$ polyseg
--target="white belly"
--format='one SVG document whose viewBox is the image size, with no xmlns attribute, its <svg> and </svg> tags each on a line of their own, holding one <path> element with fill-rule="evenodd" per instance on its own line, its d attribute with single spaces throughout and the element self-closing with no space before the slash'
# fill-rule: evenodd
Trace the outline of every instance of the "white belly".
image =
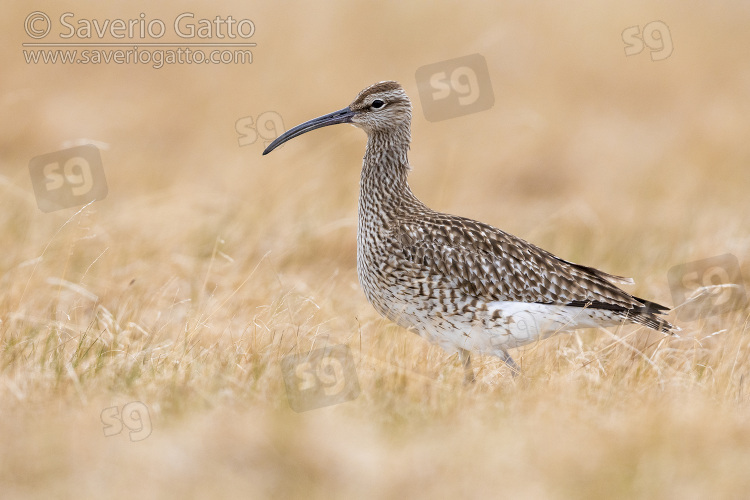
<svg viewBox="0 0 750 500">
<path fill-rule="evenodd" d="M 414 331 L 428 340 L 439 345 L 449 353 L 454 353 L 461 349 L 487 354 L 501 356 L 508 349 L 519 347 L 548 337 L 558 333 L 567 332 L 583 328 L 617 325 L 623 320 L 611 312 L 579 307 L 505 301 L 494 301 L 470 314 L 446 314 L 436 307 L 418 307 L 408 302 L 397 305 L 393 301 L 387 311 L 375 306 L 380 312 L 395 322 Z"/>
</svg>

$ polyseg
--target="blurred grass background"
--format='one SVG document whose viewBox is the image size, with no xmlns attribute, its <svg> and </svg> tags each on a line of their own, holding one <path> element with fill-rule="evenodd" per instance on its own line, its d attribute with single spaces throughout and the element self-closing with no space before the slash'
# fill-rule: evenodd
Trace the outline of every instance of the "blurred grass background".
<svg viewBox="0 0 750 500">
<path fill-rule="evenodd" d="M 515 381 L 497 360 L 481 358 L 478 384 L 464 388 L 456 359 L 378 318 L 358 288 L 355 266 L 356 203 L 365 134 L 351 127 L 335 127 L 307 135 L 262 158 L 263 140 L 240 147 L 236 121 L 270 111 L 279 114 L 286 128 L 345 106 L 366 85 L 389 78 L 400 81 L 414 101 L 411 188 L 429 207 L 489 222 L 571 260 L 636 279 L 632 292 L 672 305 L 665 273 L 673 265 L 727 253 L 735 254 L 749 277 L 750 91 L 749 10 L 745 2 L 580 2 L 443 3 L 439 5 L 361 2 L 177 4 L 74 2 L 6 6 L 0 80 L 0 285 L 0 436 L 0 484 L 6 498 L 193 497 L 367 497 L 742 498 L 750 486 L 750 429 L 748 425 L 746 312 L 685 325 L 683 338 L 670 340 L 631 327 L 616 331 L 622 342 L 599 331 L 561 336 L 516 353 L 525 375 Z M 248 65 L 29 65 L 23 60 L 24 18 L 39 9 L 55 20 L 68 11 L 77 19 L 163 19 L 167 25 L 180 13 L 253 19 L 254 62 Z M 43 214 L 36 206 L 28 170 L 29 159 L 85 138 L 109 145 L 101 152 L 110 194 L 89 207 Z M 288 407 L 278 360 L 326 344 L 349 343 L 357 361 L 361 395 L 352 402 L 295 415 Z M 414 75 L 420 66 L 475 53 L 486 58 L 496 100 L 492 110 L 439 122 L 425 121 Z M 126 434 L 104 438 L 100 413 L 133 400 L 148 406 L 153 432 L 145 441 L 131 442 Z M 622 31 L 658 20 L 667 24 L 675 51 L 664 61 L 652 61 L 648 50 L 626 58 Z"/>
</svg>

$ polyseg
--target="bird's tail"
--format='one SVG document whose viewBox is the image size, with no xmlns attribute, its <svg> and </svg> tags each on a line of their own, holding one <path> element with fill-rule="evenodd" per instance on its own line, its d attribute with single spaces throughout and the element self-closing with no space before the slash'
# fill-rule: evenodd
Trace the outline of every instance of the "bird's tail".
<svg viewBox="0 0 750 500">
<path fill-rule="evenodd" d="M 659 316 L 669 312 L 671 310 L 667 307 L 641 298 L 633 297 L 644 305 L 635 307 L 623 313 L 625 317 L 629 320 L 667 334 L 674 335 L 682 329 L 674 325 Z"/>
</svg>

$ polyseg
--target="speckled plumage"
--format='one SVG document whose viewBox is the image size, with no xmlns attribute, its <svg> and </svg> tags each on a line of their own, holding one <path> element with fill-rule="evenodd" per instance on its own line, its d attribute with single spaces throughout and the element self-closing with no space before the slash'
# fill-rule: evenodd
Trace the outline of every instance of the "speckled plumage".
<svg viewBox="0 0 750 500">
<path fill-rule="evenodd" d="M 362 91 L 347 108 L 296 127 L 275 140 L 264 153 L 268 153 L 280 144 L 309 130 L 335 123 L 351 123 L 365 130 L 368 135 L 360 182 L 357 264 L 358 276 L 366 297 L 379 313 L 449 351 L 462 354 L 468 368 L 468 351 L 497 355 L 516 368 L 507 351 L 559 332 L 588 327 L 611 326 L 627 321 L 665 332 L 676 331 L 675 327 L 657 316 L 667 311 L 666 307 L 633 296 L 614 285 L 632 283 L 631 279 L 612 275 L 561 259 L 534 245 L 484 223 L 431 210 L 415 197 L 406 181 L 410 168 L 407 155 L 410 143 L 411 103 L 398 82 L 381 82 Z"/>
</svg>

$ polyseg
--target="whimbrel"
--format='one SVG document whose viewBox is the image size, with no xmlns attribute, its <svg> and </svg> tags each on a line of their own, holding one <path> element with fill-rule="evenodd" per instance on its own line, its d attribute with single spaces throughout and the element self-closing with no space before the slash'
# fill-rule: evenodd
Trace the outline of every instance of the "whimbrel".
<svg viewBox="0 0 750 500">
<path fill-rule="evenodd" d="M 499 356 L 517 374 L 519 369 L 507 350 L 562 332 L 585 328 L 613 326 L 625 322 L 637 323 L 661 332 L 672 333 L 680 329 L 660 318 L 669 308 L 634 296 L 618 288 L 616 284 L 632 284 L 633 280 L 567 261 L 524 240 L 484 223 L 435 211 L 423 204 L 412 192 L 407 182 L 410 166 L 407 155 L 411 138 L 411 103 L 403 88 L 396 81 L 384 81 L 366 88 L 345 108 L 306 122 L 283 133 L 266 148 L 264 155 L 291 139 L 315 129 L 339 123 L 353 124 L 367 132 L 368 139 L 361 172 L 357 240 L 357 268 L 359 280 L 368 300 L 381 315 L 437 344 L 450 353 L 457 353 L 464 364 L 467 380 L 473 380 L 470 352 Z"/>
</svg>

